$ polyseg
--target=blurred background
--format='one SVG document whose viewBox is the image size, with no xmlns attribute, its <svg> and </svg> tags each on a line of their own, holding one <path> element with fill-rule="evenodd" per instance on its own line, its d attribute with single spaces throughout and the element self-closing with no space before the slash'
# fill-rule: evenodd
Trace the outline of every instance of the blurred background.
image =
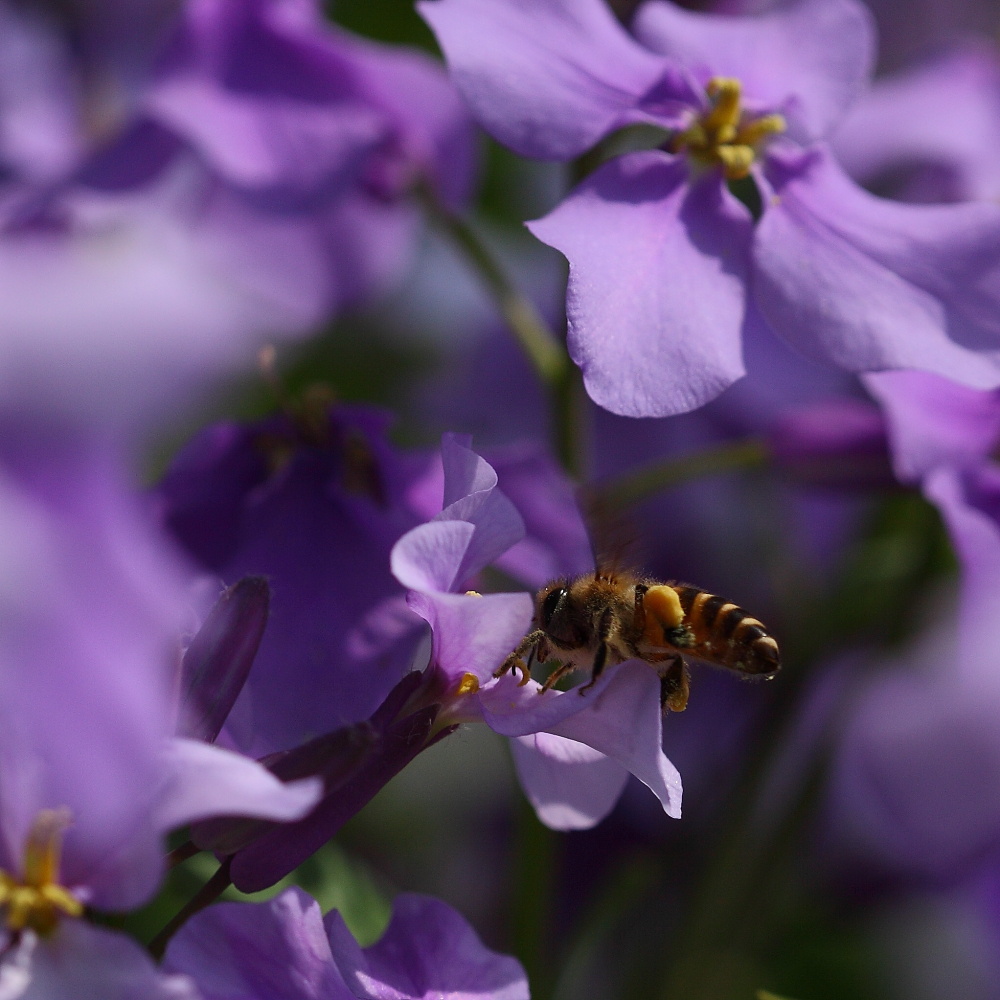
<svg viewBox="0 0 1000 1000">
<path fill-rule="evenodd" d="M 695 667 L 689 708 L 665 720 L 665 750 L 684 776 L 684 819 L 672 821 L 634 778 L 611 816 L 594 829 L 560 833 L 542 827 L 519 789 L 505 741 L 482 726 L 468 726 L 419 756 L 293 878 L 328 907 L 337 907 L 364 944 L 379 937 L 395 893 L 413 890 L 439 896 L 465 914 L 492 949 L 515 954 L 526 966 L 535 1000 L 750 998 L 762 991 L 791 1000 L 1000 998 L 1000 714 L 964 715 L 963 678 L 947 675 L 929 691 L 907 685 L 955 659 L 958 563 L 938 512 L 914 487 L 895 480 L 883 418 L 857 378 L 811 364 L 763 334 L 748 341 L 748 377 L 696 413 L 662 420 L 630 420 L 600 411 L 577 392 L 568 481 L 630 485 L 624 508 L 635 560 L 647 573 L 727 595 L 759 617 L 781 641 L 785 667 L 773 684 L 756 685 L 708 667 Z M 554 457 L 557 431 L 543 390 L 454 235 L 414 206 L 405 256 L 361 294 L 305 305 L 292 284 L 263 298 L 294 304 L 261 326 L 296 328 L 258 363 L 252 350 L 142 430 L 133 449 L 144 486 L 155 494 L 182 449 L 204 428 L 223 420 L 251 423 L 300 405 L 375 406 L 391 414 L 387 441 L 400 462 L 425 463 L 444 431 L 466 432 L 489 459 L 532 446 Z M 524 161 L 478 132 L 462 217 L 555 329 L 562 329 L 566 262 L 521 226 L 551 210 L 580 174 L 574 166 Z M 877 1 L 881 74 L 906 73 L 969 43 L 993 62 L 1000 9 L 974 0 Z M 962 189 L 968 162 L 950 148 L 872 170 L 864 180 L 879 194 L 915 200 L 996 196 Z M 361 37 L 438 55 L 433 37 L 408 0 L 339 0 L 326 10 L 331 22 Z M 155 904 L 119 923 L 148 941 L 212 873 L 211 859 L 195 858 L 176 869 Z M 43 9 L 42 26 L 63 25 L 71 46 L 83 44 L 78 25 L 94 15 L 85 4 L 7 2 L 10 16 Z M 171 6 L 147 3 L 133 30 L 169 33 Z M 18 55 L 0 41 L 0 95 L 13 93 Z M 961 154 L 1000 162 L 1000 127 Z M 21 227 L 32 230 L 60 222 L 24 209 Z M 494 589 L 532 588 L 540 582 L 497 575 Z M 767 4 L 720 0 L 720 11 L 760 10 Z M 614 0 L 615 13 L 626 20 L 636 3 Z M 819 444 L 815 428 L 840 430 Z M 239 280 L 262 290 L 252 270 Z"/>
</svg>

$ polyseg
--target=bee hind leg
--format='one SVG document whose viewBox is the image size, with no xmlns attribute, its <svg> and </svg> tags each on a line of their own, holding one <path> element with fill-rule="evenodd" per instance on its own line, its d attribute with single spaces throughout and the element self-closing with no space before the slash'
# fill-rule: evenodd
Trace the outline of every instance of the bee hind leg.
<svg viewBox="0 0 1000 1000">
<path fill-rule="evenodd" d="M 661 710 L 665 715 L 667 711 L 681 712 L 686 708 L 689 696 L 689 674 L 686 662 L 680 655 L 673 655 L 660 666 L 658 670 L 660 677 L 660 700 Z"/>
</svg>

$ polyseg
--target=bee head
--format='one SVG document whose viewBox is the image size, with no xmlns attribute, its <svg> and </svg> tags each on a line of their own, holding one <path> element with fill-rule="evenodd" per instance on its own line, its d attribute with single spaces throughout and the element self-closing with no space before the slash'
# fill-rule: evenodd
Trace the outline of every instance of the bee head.
<svg viewBox="0 0 1000 1000">
<path fill-rule="evenodd" d="M 549 585 L 537 597 L 537 612 L 538 624 L 541 629 L 547 631 L 556 615 L 568 596 L 568 589 L 563 581 L 558 581 Z"/>
<path fill-rule="evenodd" d="M 587 631 L 570 593 L 570 588 L 565 580 L 559 580 L 551 583 L 538 593 L 536 601 L 536 620 L 538 626 L 556 646 L 566 649 L 574 648 L 587 642 Z"/>
</svg>

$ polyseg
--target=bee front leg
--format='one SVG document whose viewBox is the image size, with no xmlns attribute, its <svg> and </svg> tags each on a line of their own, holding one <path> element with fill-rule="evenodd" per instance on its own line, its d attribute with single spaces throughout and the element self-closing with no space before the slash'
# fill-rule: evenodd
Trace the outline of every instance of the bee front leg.
<svg viewBox="0 0 1000 1000">
<path fill-rule="evenodd" d="M 657 670 L 660 675 L 660 700 L 661 710 L 665 715 L 667 711 L 681 712 L 686 708 L 689 696 L 689 674 L 686 662 L 680 655 L 673 655 Z"/>
<path fill-rule="evenodd" d="M 523 657 L 528 650 L 532 650 L 544 639 L 546 634 L 543 630 L 535 630 L 524 637 L 518 645 L 496 670 L 492 676 L 499 678 L 511 670 L 516 674 L 519 670 L 522 675 L 518 683 L 522 686 L 530 680 L 530 670 Z"/>
</svg>

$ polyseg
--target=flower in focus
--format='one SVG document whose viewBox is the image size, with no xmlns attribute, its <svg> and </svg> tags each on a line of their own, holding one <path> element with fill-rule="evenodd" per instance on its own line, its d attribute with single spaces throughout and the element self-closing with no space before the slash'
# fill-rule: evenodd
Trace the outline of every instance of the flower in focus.
<svg viewBox="0 0 1000 1000">
<path fill-rule="evenodd" d="M 377 943 L 361 949 L 336 910 L 323 918 L 318 904 L 299 889 L 291 888 L 264 904 L 219 904 L 195 916 L 172 940 L 165 956 L 165 969 L 192 977 L 205 1000 L 225 1000 L 238 996 L 244 1000 L 409 1000 L 528 1000 L 529 994 L 525 973 L 516 960 L 487 950 L 467 922 L 447 905 L 429 897 L 403 894 L 395 899 L 391 921 Z"/>
<path fill-rule="evenodd" d="M 569 347 L 595 403 L 627 416 L 663 416 L 699 407 L 744 374 L 741 339 L 744 324 L 762 321 L 805 355 L 854 371 L 912 368 L 930 370 L 982 388 L 997 384 L 997 268 L 1000 243 L 1000 209 L 989 205 L 909 207 L 875 199 L 847 179 L 822 141 L 864 88 L 871 63 L 873 33 L 866 10 L 850 0 L 805 0 L 753 19 L 697 14 L 654 0 L 639 8 L 630 38 L 599 0 L 571 4 L 552 0 L 527 6 L 504 0 L 427 0 L 419 7 L 438 35 L 457 86 L 487 130 L 523 155 L 555 159 L 575 158 L 617 128 L 642 123 L 665 129 L 669 137 L 660 149 L 625 154 L 602 165 L 532 230 L 571 261 L 568 295 Z M 731 191 L 759 204 L 759 220 Z"/>
<path fill-rule="evenodd" d="M 254 815 L 282 821 L 302 815 L 317 798 L 314 782 L 284 786 L 254 761 L 174 734 L 178 711 L 173 688 L 188 604 L 185 567 L 145 521 L 123 483 L 115 456 L 88 442 L 7 423 L 4 428 L 0 473 L 0 504 L 3 508 L 0 651 L 0 982 L 31 997 L 102 996 L 189 996 L 183 982 L 163 978 L 135 943 L 80 920 L 86 908 L 121 911 L 139 906 L 151 897 L 163 874 L 163 834 L 193 820 L 220 814 Z"/>
<path fill-rule="evenodd" d="M 410 589 L 409 606 L 432 626 L 432 652 L 428 668 L 445 694 L 437 724 L 484 720 L 497 733 L 514 738 L 515 758 L 522 784 L 544 823 L 560 829 L 585 828 L 598 823 L 615 805 L 630 772 L 650 787 L 670 816 L 680 816 L 680 776 L 662 753 L 659 678 L 648 666 L 632 660 L 607 671 L 591 690 L 545 691 L 535 680 L 521 686 L 510 674 L 497 679 L 492 674 L 529 629 L 533 611 L 531 596 L 525 593 L 467 594 L 468 583 L 524 536 L 522 517 L 498 488 L 495 471 L 459 439 L 446 437 L 442 445 L 445 482 L 443 510 L 431 521 L 408 532 L 393 548 L 392 565 L 396 578 Z"/>
<path fill-rule="evenodd" d="M 259 610 L 243 625 L 239 613 L 224 616 L 236 627 L 202 627 L 220 638 L 206 647 L 217 668 L 202 670 L 210 713 L 222 718 L 221 692 L 248 663 L 244 655 L 231 670 L 214 649 L 243 651 L 255 621 L 262 626 L 261 651 L 220 737 L 268 756 L 268 767 L 284 782 L 315 775 L 324 781 L 323 800 L 303 820 L 285 824 L 223 820 L 199 824 L 192 833 L 196 844 L 231 857 L 230 873 L 236 887 L 251 892 L 272 885 L 311 855 L 418 754 L 453 731 L 451 680 L 437 670 L 411 671 L 424 623 L 407 608 L 401 585 L 388 574 L 389 549 L 405 530 L 440 508 L 449 461 L 430 461 L 422 452 L 397 453 L 384 441 L 385 421 L 380 414 L 351 407 L 322 408 L 308 424 L 284 416 L 251 426 L 217 425 L 193 442 L 169 471 L 159 493 L 162 518 L 190 552 L 209 568 L 227 575 L 267 572 L 275 588 L 270 626 L 263 631 Z M 497 557 L 494 566 L 535 585 L 570 569 L 582 570 L 589 547 L 568 483 L 541 447 L 506 448 L 498 456 L 505 483 L 517 498 L 532 531 Z M 252 579 L 244 579 L 226 594 L 243 593 L 237 604 L 251 610 L 257 602 Z M 521 518 L 504 498 L 500 508 L 523 531 Z"/>
</svg>

